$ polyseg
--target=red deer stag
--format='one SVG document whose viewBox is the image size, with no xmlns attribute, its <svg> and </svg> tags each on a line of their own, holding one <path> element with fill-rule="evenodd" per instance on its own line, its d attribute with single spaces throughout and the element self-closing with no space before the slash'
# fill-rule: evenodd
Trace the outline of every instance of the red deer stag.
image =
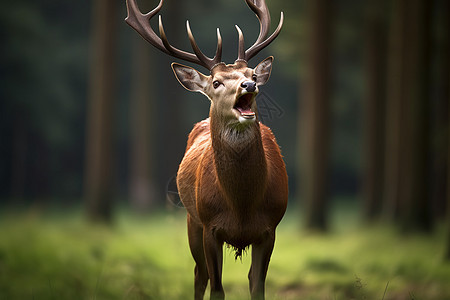
<svg viewBox="0 0 450 300">
<path fill-rule="evenodd" d="M 202 299 L 209 279 L 212 299 L 224 299 L 224 292 L 221 280 L 222 275 L 223 243 L 230 245 L 236 250 L 236 257 L 241 256 L 243 250 L 252 245 L 252 264 L 248 275 L 251 295 L 252 299 L 264 299 L 264 288 L 267 271 L 275 240 L 275 231 L 286 210 L 288 195 L 288 188 L 286 168 L 274 136 L 270 129 L 258 121 L 257 110 L 255 99 L 261 85 L 267 82 L 271 72 L 273 57 L 265 59 L 253 69 L 248 67 L 248 61 L 277 37 L 283 24 L 283 12 L 277 29 L 268 37 L 271 16 L 264 0 L 246 0 L 247 5 L 258 17 L 260 24 L 260 33 L 255 43 L 245 51 L 242 31 L 236 26 L 239 36 L 238 57 L 234 64 L 226 64 L 221 61 L 222 39 L 217 28 L 217 49 L 214 58 L 206 57 L 196 44 L 188 22 L 187 30 L 193 53 L 186 52 L 174 47 L 168 42 L 160 16 L 159 18 L 159 37 L 151 28 L 149 20 L 160 11 L 164 0 L 153 10 L 145 15 L 141 13 L 135 0 L 127 0 L 128 15 L 125 21 L 156 48 L 174 57 L 203 66 L 210 71 L 210 76 L 205 75 L 194 69 L 177 63 L 171 64 L 177 79 L 186 90 L 203 93 L 211 102 L 209 118 L 195 125 L 189 136 L 186 151 L 177 173 L 177 186 L 182 201 L 187 210 L 187 220 L 189 243 L 192 255 L 195 261 L 195 299 Z"/>
</svg>

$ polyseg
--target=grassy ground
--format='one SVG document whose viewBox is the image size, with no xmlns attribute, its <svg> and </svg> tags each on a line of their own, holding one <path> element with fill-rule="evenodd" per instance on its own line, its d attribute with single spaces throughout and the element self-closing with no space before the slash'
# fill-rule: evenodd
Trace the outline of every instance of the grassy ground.
<svg viewBox="0 0 450 300">
<path fill-rule="evenodd" d="M 187 244 L 184 211 L 180 211 L 140 217 L 124 212 L 119 214 L 116 225 L 112 229 L 85 223 L 81 213 L 53 213 L 25 212 L 19 213 L 3 212 L 0 216 L 0 299 L 193 299 L 193 264 Z M 296 214 L 288 215 L 279 227 L 275 249 L 272 258 L 267 281 L 267 299 L 440 299 L 450 299 L 450 264 L 442 261 L 445 241 L 443 229 L 430 236 L 420 235 L 402 236 L 391 228 L 383 227 L 361 228 L 351 214 L 335 215 L 333 232 L 326 235 L 306 233 L 299 230 L 300 222 Z M 250 259 L 248 254 L 236 262 L 231 250 L 225 250 L 224 287 L 228 299 L 250 299 L 247 287 L 247 275 Z"/>
</svg>

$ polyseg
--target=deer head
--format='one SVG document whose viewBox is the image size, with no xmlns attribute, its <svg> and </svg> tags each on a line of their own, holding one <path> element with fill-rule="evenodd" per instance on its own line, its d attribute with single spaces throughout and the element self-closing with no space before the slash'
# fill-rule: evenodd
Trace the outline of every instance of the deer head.
<svg viewBox="0 0 450 300">
<path fill-rule="evenodd" d="M 273 56 L 265 59 L 253 69 L 248 67 L 248 61 L 274 40 L 281 31 L 284 17 L 282 12 L 277 29 L 268 37 L 270 22 L 270 13 L 264 0 L 245 0 L 250 9 L 256 14 L 260 23 L 260 33 L 254 44 L 245 51 L 244 36 L 240 28 L 236 25 L 239 37 L 238 57 L 234 64 L 226 64 L 221 61 L 222 51 L 222 41 L 219 28 L 217 31 L 217 49 L 214 57 L 210 58 L 203 54 L 197 45 L 190 28 L 189 21 L 186 22 L 187 32 L 194 54 L 173 47 L 168 41 L 164 29 L 161 16 L 159 16 L 159 37 L 153 30 L 149 22 L 162 8 L 163 0 L 159 4 L 156 8 L 146 14 L 141 13 L 135 0 L 127 0 L 128 15 L 125 21 L 145 39 L 154 46 L 163 52 L 177 58 L 203 66 L 210 71 L 210 75 L 205 75 L 193 68 L 176 63 L 171 64 L 175 75 L 183 87 L 190 91 L 199 92 L 207 96 L 211 101 L 211 109 L 210 113 L 230 125 L 244 125 L 254 123 L 257 119 L 255 98 L 259 90 L 258 87 L 266 83 L 270 76 L 273 60 Z"/>
<path fill-rule="evenodd" d="M 207 76 L 198 71 L 193 68 L 178 64 L 173 62 L 172 67 L 178 80 L 186 89 L 204 94 L 211 100 L 211 114 L 215 116 L 219 116 L 222 121 L 230 125 L 244 125 L 252 123 L 256 120 L 256 105 L 255 98 L 258 92 L 258 86 L 265 84 L 269 78 L 272 64 L 273 58 L 269 57 L 262 62 L 254 69 L 249 68 L 245 62 L 237 62 L 231 65 L 219 64 L 211 70 L 211 75 Z"/>
</svg>

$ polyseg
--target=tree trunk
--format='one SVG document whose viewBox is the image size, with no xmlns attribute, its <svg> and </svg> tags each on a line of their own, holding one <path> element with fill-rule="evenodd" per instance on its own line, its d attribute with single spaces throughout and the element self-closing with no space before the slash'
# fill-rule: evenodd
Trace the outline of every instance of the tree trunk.
<svg viewBox="0 0 450 300">
<path fill-rule="evenodd" d="M 309 70 L 307 81 L 307 89 L 302 109 L 302 136 L 304 152 L 301 180 L 304 194 L 306 221 L 306 227 L 315 230 L 326 230 L 327 226 L 328 184 L 329 158 L 329 146 L 330 92 L 330 62 L 331 34 L 331 7 L 332 1 L 322 0 L 310 0 L 309 4 L 310 8 L 310 32 L 309 41 L 310 45 Z"/>
<path fill-rule="evenodd" d="M 396 220 L 398 216 L 400 191 L 401 171 L 400 161 L 402 153 L 402 137 L 404 94 L 404 84 L 405 62 L 404 58 L 405 48 L 406 16 L 405 9 L 408 1 L 404 0 L 395 0 L 393 3 L 393 12 L 391 17 L 389 34 L 388 70 L 387 83 L 387 92 L 385 134 L 384 171 L 383 198 L 383 214 L 384 218 L 390 221 Z"/>
<path fill-rule="evenodd" d="M 446 217 L 447 221 L 447 243 L 446 252 L 445 256 L 448 261 L 450 261 L 450 60 L 447 60 L 447 75 L 448 75 L 447 79 L 449 80 L 447 88 L 447 93 L 449 103 L 448 108 L 448 118 L 449 122 L 447 125 L 447 131 L 448 140 L 447 149 L 448 154 L 447 163 L 447 172 L 448 170 L 447 177 L 447 213 Z M 450 15 L 450 6 L 447 2 L 445 8 L 446 9 L 447 23 L 448 25 L 450 22 L 448 18 Z M 450 31 L 448 26 L 447 29 L 447 45 L 450 45 Z M 448 58 L 448 53 L 447 56 Z"/>
<path fill-rule="evenodd" d="M 384 140 L 384 132 L 386 92 L 385 81 L 386 69 L 385 65 L 386 61 L 385 57 L 386 53 L 386 31 L 384 13 L 386 10 L 386 2 L 378 0 L 371 0 L 367 6 L 366 43 L 366 75 L 365 98 L 365 118 L 364 169 L 364 177 L 362 194 L 363 198 L 363 212 L 365 220 L 369 221 L 373 221 L 379 216 L 381 209 L 383 185 L 383 167 L 384 159 L 383 150 L 385 145 Z"/>
<path fill-rule="evenodd" d="M 87 203 L 87 212 L 90 220 L 108 223 L 112 221 L 113 189 L 113 145 L 112 130 L 115 101 L 115 79 L 116 19 L 116 7 L 115 2 L 106 0 L 95 0 L 93 4 L 92 17 L 92 55 L 90 63 L 90 78 L 87 129 L 87 143 L 85 177 L 85 199 Z"/>
<path fill-rule="evenodd" d="M 430 46 L 430 21 L 431 3 L 426 0 L 409 0 L 407 8 L 407 18 L 408 30 L 406 34 L 407 46 L 404 53 L 406 62 L 405 69 L 405 86 L 404 90 L 406 103 L 405 104 L 404 133 L 405 141 L 404 146 L 405 150 L 402 154 L 403 164 L 403 181 L 400 193 L 401 219 L 400 217 L 401 227 L 405 230 L 419 230 L 430 231 L 432 226 L 430 210 L 429 175 L 429 152 L 430 148 L 429 129 L 430 102 L 428 98 L 430 82 L 430 65 L 429 60 Z"/>
<path fill-rule="evenodd" d="M 385 167 L 385 186 L 384 203 L 385 213 L 391 221 L 398 221 L 404 230 L 418 229 L 425 230 L 431 230 L 431 225 L 429 199 L 428 165 L 429 149 L 429 104 L 427 100 L 429 89 L 429 46 L 430 4 L 425 0 L 395 0 L 391 27 L 388 87 L 388 102 L 387 107 Z"/>
<path fill-rule="evenodd" d="M 447 175 L 447 217 L 446 215 L 447 223 L 447 243 L 445 256 L 446 260 L 450 261 L 450 147 L 448 147 L 448 158 L 447 163 L 448 168 L 447 169 L 449 172 Z M 449 143 L 450 141 L 450 123 L 449 121 L 448 128 L 448 133 Z M 448 107 L 448 115 L 450 121 L 450 104 Z M 449 65 L 449 70 L 448 68 L 450 74 L 450 64 Z M 450 88 L 449 90 L 449 94 L 450 96 Z M 449 88 L 450 86 L 450 81 L 449 83 Z M 449 96 L 449 101 L 450 101 L 450 97 Z M 450 35 L 449 38 L 450 40 Z"/>
<path fill-rule="evenodd" d="M 152 150 L 151 143 L 153 140 L 153 123 L 154 117 L 152 108 L 154 101 L 154 77 L 149 46 L 140 36 L 135 35 L 133 39 L 133 50 L 132 59 L 133 63 L 130 104 L 130 127 L 131 131 L 130 136 L 131 140 L 130 163 L 130 200 L 132 208 L 139 212 L 147 212 L 154 203 L 154 187 L 151 172 L 153 164 L 152 159 Z"/>
<path fill-rule="evenodd" d="M 434 146 L 432 158 L 433 172 L 432 176 L 433 180 L 432 184 L 433 196 L 433 218 L 443 220 L 446 215 L 447 200 L 446 193 L 447 193 L 448 169 L 448 150 L 449 145 L 448 132 L 448 127 L 449 117 L 448 113 L 450 102 L 450 4 L 448 0 L 437 1 L 438 9 L 437 17 L 439 29 L 438 42 L 438 67 L 437 90 L 435 98 L 433 112 L 432 129 L 434 142 Z"/>
</svg>

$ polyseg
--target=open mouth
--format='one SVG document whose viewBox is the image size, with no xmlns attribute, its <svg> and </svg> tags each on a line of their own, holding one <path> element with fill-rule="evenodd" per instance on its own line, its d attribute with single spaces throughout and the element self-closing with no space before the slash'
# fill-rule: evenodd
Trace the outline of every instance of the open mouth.
<svg viewBox="0 0 450 300">
<path fill-rule="evenodd" d="M 251 108 L 255 94 L 256 93 L 245 93 L 238 98 L 233 108 L 239 112 L 241 117 L 245 118 L 246 119 L 251 119 L 255 118 L 255 112 L 253 112 Z"/>
</svg>

